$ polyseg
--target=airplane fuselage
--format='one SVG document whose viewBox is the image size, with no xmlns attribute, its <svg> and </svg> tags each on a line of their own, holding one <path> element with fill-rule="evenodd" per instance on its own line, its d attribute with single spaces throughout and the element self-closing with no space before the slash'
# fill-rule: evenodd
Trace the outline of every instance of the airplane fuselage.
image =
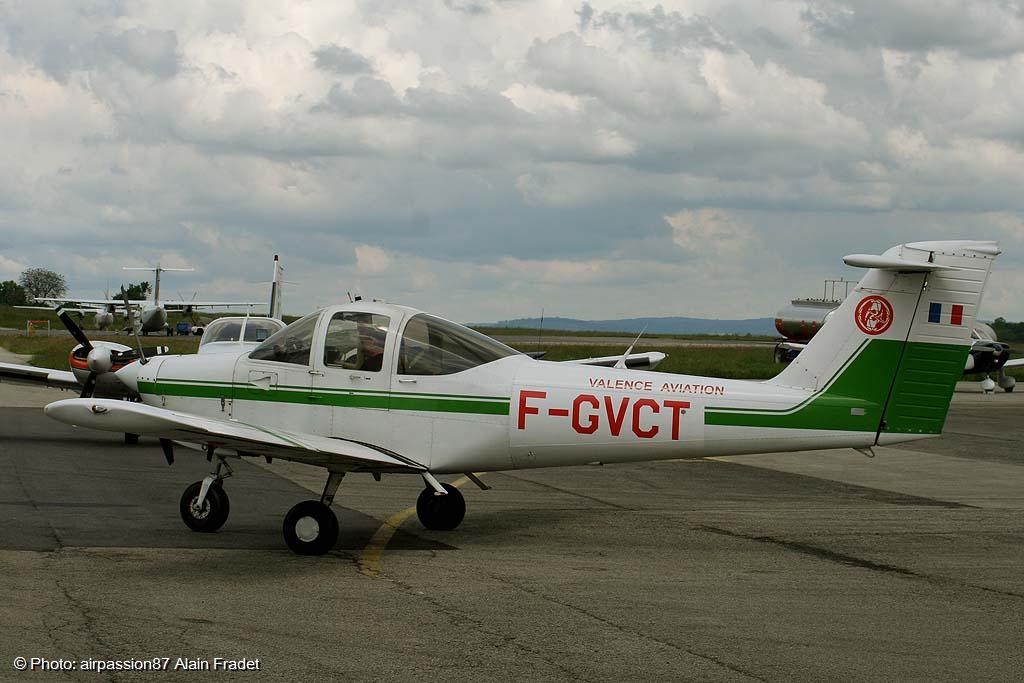
<svg viewBox="0 0 1024 683">
<path fill-rule="evenodd" d="M 788 389 L 759 382 L 571 365 L 513 356 L 453 375 L 407 377 L 393 372 L 377 376 L 316 364 L 299 366 L 251 359 L 245 353 L 159 357 L 138 368 L 137 384 L 142 400 L 150 405 L 275 429 L 323 435 L 379 445 L 409 458 L 437 473 L 510 469 L 700 457 L 713 455 L 844 447 L 866 448 L 875 444 L 884 405 L 884 394 L 873 401 L 828 392 Z M 932 434 L 883 434 L 880 444 L 921 438 Z"/>
</svg>

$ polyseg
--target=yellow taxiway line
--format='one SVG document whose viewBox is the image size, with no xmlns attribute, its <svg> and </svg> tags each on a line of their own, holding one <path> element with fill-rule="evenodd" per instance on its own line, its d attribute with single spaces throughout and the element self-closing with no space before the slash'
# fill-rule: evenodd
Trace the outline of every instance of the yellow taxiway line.
<svg viewBox="0 0 1024 683">
<path fill-rule="evenodd" d="M 381 562 L 383 553 L 394 534 L 407 519 L 417 512 L 414 506 L 403 510 L 387 518 L 373 535 L 370 540 L 360 553 L 357 564 L 359 570 L 363 575 L 373 578 L 379 577 L 381 573 Z M 449 483 L 459 489 L 470 481 L 467 477 L 461 477 Z"/>
</svg>

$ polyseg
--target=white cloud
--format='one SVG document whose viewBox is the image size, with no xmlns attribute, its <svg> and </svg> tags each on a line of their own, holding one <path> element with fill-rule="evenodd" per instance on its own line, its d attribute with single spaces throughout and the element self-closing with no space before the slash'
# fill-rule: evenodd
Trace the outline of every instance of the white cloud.
<svg viewBox="0 0 1024 683">
<path fill-rule="evenodd" d="M 366 282 L 387 299 L 451 308 L 448 316 L 483 319 L 533 313 L 542 299 L 566 314 L 630 315 L 643 301 L 651 314 L 678 302 L 671 292 L 693 292 L 673 313 L 766 313 L 834 273 L 842 252 L 886 249 L 893 241 L 940 237 L 999 237 L 1007 248 L 998 266 L 1009 293 L 1024 265 L 1019 250 L 1024 212 L 1024 19 L 1004 2 L 849 2 L 826 0 L 734 4 L 694 0 L 674 8 L 655 1 L 518 3 L 475 0 L 448 3 L 224 2 L 181 10 L 168 3 L 128 4 L 99 0 L 86 12 L 53 12 L 38 3 L 3 4 L 0 10 L 0 125 L 6 133 L 0 164 L 0 241 L 6 261 L 65 272 L 73 289 L 93 294 L 120 280 L 126 238 L 137 263 L 167 260 L 198 267 L 188 286 L 228 289 L 263 279 L 270 253 L 281 252 L 294 281 L 287 304 L 298 311 L 339 296 L 318 282 Z M 1024 299 L 1006 294 L 991 297 L 1008 317 L 1024 318 Z"/>
<path fill-rule="evenodd" d="M 380 274 L 385 272 L 392 266 L 392 258 L 384 249 L 370 245 L 356 245 L 354 249 L 356 260 L 356 267 L 358 272 L 364 274 Z"/>
<path fill-rule="evenodd" d="M 719 256 L 739 254 L 745 252 L 749 253 L 755 249 L 755 240 L 751 229 L 735 220 L 727 211 L 715 208 L 704 208 L 697 210 L 685 210 L 663 217 L 672 229 L 672 240 L 679 247 L 687 252 Z"/>
</svg>

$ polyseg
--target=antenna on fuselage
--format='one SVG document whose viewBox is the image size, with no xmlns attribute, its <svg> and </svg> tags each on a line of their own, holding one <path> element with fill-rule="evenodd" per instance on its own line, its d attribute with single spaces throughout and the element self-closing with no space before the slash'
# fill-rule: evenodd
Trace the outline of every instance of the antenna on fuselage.
<svg viewBox="0 0 1024 683">
<path fill-rule="evenodd" d="M 633 351 L 634 347 L 646 330 L 646 324 L 632 344 L 627 349 L 621 358 L 617 361 L 613 367 L 617 369 L 626 369 L 626 360 Z"/>
</svg>

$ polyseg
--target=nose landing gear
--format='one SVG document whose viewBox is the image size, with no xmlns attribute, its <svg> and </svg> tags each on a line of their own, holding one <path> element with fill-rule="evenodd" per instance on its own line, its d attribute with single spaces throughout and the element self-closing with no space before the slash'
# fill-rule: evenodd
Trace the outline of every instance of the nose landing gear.
<svg viewBox="0 0 1024 683">
<path fill-rule="evenodd" d="M 222 486 L 223 479 L 231 476 L 232 471 L 223 458 L 218 456 L 214 459 L 211 450 L 212 469 L 207 477 L 190 485 L 184 492 L 180 501 L 179 510 L 184 523 L 194 531 L 208 533 L 216 532 L 226 521 L 230 512 L 229 499 Z"/>
</svg>

